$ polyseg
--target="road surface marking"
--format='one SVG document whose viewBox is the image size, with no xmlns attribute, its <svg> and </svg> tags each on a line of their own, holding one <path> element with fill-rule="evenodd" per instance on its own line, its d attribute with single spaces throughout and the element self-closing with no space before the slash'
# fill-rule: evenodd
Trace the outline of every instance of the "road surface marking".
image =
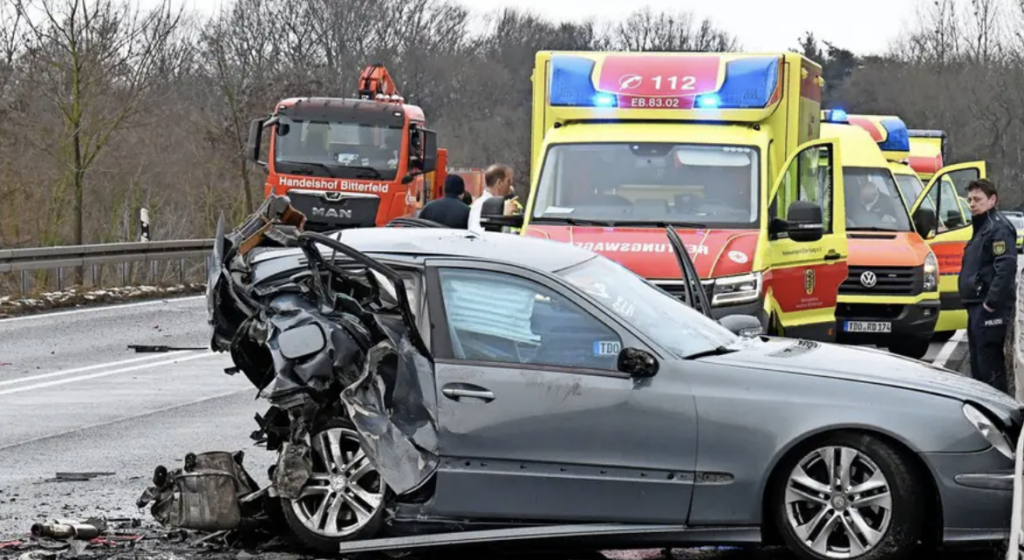
<svg viewBox="0 0 1024 560">
<path fill-rule="evenodd" d="M 99 369 L 122 366 L 128 364 L 135 363 L 188 353 L 188 351 L 174 351 L 159 355 L 151 355 L 107 363 L 96 364 L 77 368 L 57 371 L 49 373 L 25 377 L 3 381 L 0 381 L 0 386 L 3 386 L 74 374 Z"/>
<path fill-rule="evenodd" d="M 149 362 L 129 367 L 100 372 L 96 373 L 51 381 L 0 391 L 1 396 L 22 392 L 93 379 L 150 368 L 153 368 L 201 358 L 216 356 L 219 354 L 211 352 L 203 352 L 169 360 L 165 360 L 157 362 Z"/>
<path fill-rule="evenodd" d="M 964 340 L 966 334 L 965 330 L 961 329 L 956 331 L 949 341 L 946 342 L 940 350 L 933 363 L 940 367 L 945 367 L 945 365 L 958 344 Z"/>
<path fill-rule="evenodd" d="M 251 392 L 253 389 L 242 389 L 202 398 L 194 401 L 170 405 L 134 415 L 123 417 L 83 426 L 79 426 L 56 433 L 35 437 L 9 444 L 0 445 L 0 451 L 37 442 L 43 440 L 65 436 L 73 433 L 105 426 L 167 412 L 218 399 L 230 397 L 245 392 Z"/>
<path fill-rule="evenodd" d="M 105 311 L 155 305 L 162 304 L 201 299 L 205 298 L 205 294 L 200 296 L 170 297 L 147 301 L 123 304 L 101 305 L 87 307 L 64 311 L 44 312 L 30 315 L 0 319 L 0 325 L 8 323 L 37 319 L 41 319 L 88 313 L 93 313 L 99 311 Z"/>
</svg>

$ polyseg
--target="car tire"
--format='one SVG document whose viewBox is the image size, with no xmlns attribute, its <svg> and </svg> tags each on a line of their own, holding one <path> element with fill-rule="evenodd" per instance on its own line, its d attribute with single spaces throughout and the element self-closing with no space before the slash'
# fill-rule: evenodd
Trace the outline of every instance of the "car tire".
<svg viewBox="0 0 1024 560">
<path fill-rule="evenodd" d="M 908 337 L 901 337 L 889 344 L 889 349 L 892 353 L 916 359 L 921 359 L 926 355 L 930 347 L 931 339 Z"/>
<path fill-rule="evenodd" d="M 920 478 L 903 454 L 891 444 L 875 436 L 851 433 L 833 433 L 794 450 L 779 465 L 775 484 L 769 497 L 772 519 L 784 542 L 800 559 L 813 560 L 840 557 L 862 560 L 895 560 L 908 556 L 920 542 L 924 525 L 924 490 Z M 840 490 L 837 484 L 828 485 L 828 471 L 839 482 L 849 482 Z M 827 459 L 831 454 L 835 466 L 830 472 Z"/>
<path fill-rule="evenodd" d="M 333 419 L 317 427 L 307 442 L 311 447 L 313 474 L 303 488 L 303 496 L 298 499 L 280 498 L 284 518 L 297 543 L 313 551 L 337 555 L 340 542 L 371 538 L 377 534 L 384 522 L 387 502 L 391 495 L 391 491 L 361 448 L 360 440 L 353 424 L 346 419 Z M 324 447 L 332 448 L 325 460 Z M 332 507 L 339 513 L 331 520 Z M 347 463 L 348 467 L 336 468 L 338 463 Z"/>
<path fill-rule="evenodd" d="M 952 338 L 956 331 L 938 331 L 933 334 L 932 339 L 933 342 L 943 343 L 948 341 Z"/>
</svg>

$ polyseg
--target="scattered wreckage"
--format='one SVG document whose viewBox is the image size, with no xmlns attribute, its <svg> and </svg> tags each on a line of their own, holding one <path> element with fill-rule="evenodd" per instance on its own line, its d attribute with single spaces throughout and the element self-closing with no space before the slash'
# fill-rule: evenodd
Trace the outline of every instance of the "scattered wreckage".
<svg viewBox="0 0 1024 560">
<path fill-rule="evenodd" d="M 425 227 L 360 228 L 327 235 L 303 230 L 304 217 L 284 197 L 270 196 L 253 216 L 227 235 L 219 225 L 207 291 L 213 350 L 226 352 L 270 406 L 252 437 L 279 455 L 265 488 L 257 489 L 236 455 L 217 453 L 190 458 L 184 469 L 160 472 L 141 504 L 153 502 L 153 516 L 169 525 L 227 531 L 275 508 L 300 544 L 322 552 L 400 551 L 424 547 L 522 542 L 593 550 L 781 542 L 803 558 L 838 557 L 881 559 L 903 555 L 925 537 L 924 512 L 941 510 L 947 538 L 967 542 L 1005 537 L 1010 492 L 991 494 L 1014 464 L 1003 445 L 1021 429 L 1019 404 L 986 385 L 927 364 L 865 349 L 756 335 L 757 319 L 733 316 L 715 322 L 691 259 L 672 228 L 666 228 L 682 270 L 683 302 L 606 258 L 570 245 L 523 237 Z M 959 476 L 967 472 L 982 485 L 962 485 Z M 847 487 L 823 494 L 839 478 Z M 902 434 L 899 445 L 881 434 Z"/>
</svg>

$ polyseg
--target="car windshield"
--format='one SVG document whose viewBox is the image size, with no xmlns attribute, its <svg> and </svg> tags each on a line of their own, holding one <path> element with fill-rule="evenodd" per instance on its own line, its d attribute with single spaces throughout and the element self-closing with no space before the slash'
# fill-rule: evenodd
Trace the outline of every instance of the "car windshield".
<svg viewBox="0 0 1024 560">
<path fill-rule="evenodd" d="M 905 205 L 890 171 L 884 168 L 854 168 L 846 167 L 843 171 L 843 176 L 848 230 L 878 230 L 898 232 L 912 232 L 911 222 Z"/>
<path fill-rule="evenodd" d="M 396 177 L 402 147 L 403 133 L 400 127 L 385 126 L 369 124 L 308 121 L 281 117 L 275 141 L 275 163 L 279 172 L 321 175 L 325 173 L 335 177 L 392 180 Z"/>
<path fill-rule="evenodd" d="M 650 337 L 660 345 L 682 357 L 712 350 L 722 346 L 728 347 L 738 341 L 738 336 L 708 317 L 658 288 L 614 261 L 599 256 L 556 273 L 561 277 L 585 291 L 610 312 L 626 321 Z"/>
<path fill-rule="evenodd" d="M 531 219 L 543 223 L 571 223 L 575 220 L 610 222 L 673 223 L 699 223 L 709 227 L 728 228 L 755 227 L 759 217 L 759 153 L 756 148 L 743 146 L 658 143 L 578 143 L 552 145 L 546 154 L 538 184 L 538 191 Z"/>
<path fill-rule="evenodd" d="M 923 184 L 916 175 L 902 174 L 895 174 L 895 176 L 899 189 L 908 205 L 913 205 L 923 190 Z"/>
</svg>

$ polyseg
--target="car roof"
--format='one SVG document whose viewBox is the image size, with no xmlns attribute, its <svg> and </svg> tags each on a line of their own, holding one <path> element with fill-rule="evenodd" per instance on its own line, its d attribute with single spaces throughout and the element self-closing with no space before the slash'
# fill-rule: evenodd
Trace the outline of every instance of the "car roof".
<svg viewBox="0 0 1024 560">
<path fill-rule="evenodd" d="M 376 258 L 384 257 L 399 258 L 403 256 L 424 257 L 453 257 L 505 262 L 549 272 L 558 271 L 597 257 L 595 253 L 566 243 L 505 233 L 491 232 L 476 233 L 465 230 L 440 228 L 380 227 L 347 229 L 329 234 L 352 248 Z"/>
</svg>

